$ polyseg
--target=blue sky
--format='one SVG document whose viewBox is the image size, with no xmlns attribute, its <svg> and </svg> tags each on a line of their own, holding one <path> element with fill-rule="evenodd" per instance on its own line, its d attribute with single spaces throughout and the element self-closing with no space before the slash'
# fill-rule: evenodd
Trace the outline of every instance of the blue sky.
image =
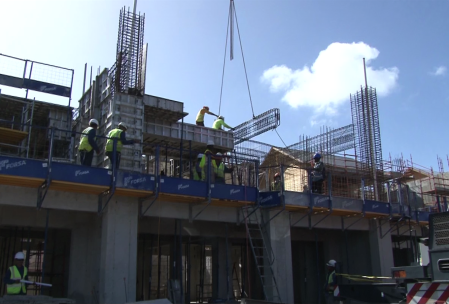
<svg viewBox="0 0 449 304">
<path fill-rule="evenodd" d="M 238 19 L 255 114 L 274 108 L 281 109 L 281 125 L 277 131 L 288 145 L 295 143 L 302 134 L 313 136 L 318 134 L 322 126 L 337 128 L 351 123 L 349 95 L 358 90 L 363 83 L 362 56 L 368 59 L 368 83 L 377 88 L 384 159 L 403 155 L 424 166 L 437 168 L 436 155 L 442 157 L 446 171 L 448 167 L 446 156 L 449 146 L 446 136 L 449 95 L 448 77 L 449 19 L 449 1 L 388 0 L 343 0 L 321 1 L 279 0 L 275 1 L 235 0 Z M 145 40 L 149 45 L 146 87 L 146 93 L 184 102 L 186 112 L 191 113 L 185 121 L 193 124 L 198 109 L 207 104 L 214 113 L 218 111 L 229 0 L 139 0 L 138 10 L 145 13 Z M 75 69 L 72 105 L 81 97 L 84 66 L 86 62 L 96 71 L 112 65 L 115 57 L 119 11 L 121 7 L 134 5 L 132 0 L 94 0 L 24 1 L 2 1 L 0 53 Z M 232 127 L 252 118 L 237 32 L 235 38 L 234 61 L 227 60 L 226 65 L 221 113 Z M 254 139 L 282 147 L 282 143 L 275 132 L 271 131 Z M 67 104 L 67 100 L 48 98 L 49 101 Z M 213 117 L 207 116 L 206 125 L 212 125 Z M 2 93 L 12 92 L 3 87 Z"/>
</svg>

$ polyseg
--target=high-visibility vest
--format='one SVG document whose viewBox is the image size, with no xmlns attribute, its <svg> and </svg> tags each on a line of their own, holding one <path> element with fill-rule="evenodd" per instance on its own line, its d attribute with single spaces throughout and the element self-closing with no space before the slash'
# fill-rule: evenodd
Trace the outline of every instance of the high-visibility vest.
<svg viewBox="0 0 449 304">
<path fill-rule="evenodd" d="M 25 295 L 26 293 L 26 287 L 25 283 L 15 283 L 13 284 L 7 284 L 7 294 L 12 295 L 16 295 L 21 293 L 21 290 Z M 13 280 L 17 280 L 24 279 L 27 275 L 27 269 L 28 268 L 24 267 L 23 277 L 21 276 L 17 266 L 12 266 L 9 268 L 11 275 L 10 279 Z"/>
<path fill-rule="evenodd" d="M 225 167 L 223 162 L 221 162 L 219 166 L 216 166 L 215 164 L 214 170 L 215 168 L 215 173 L 218 178 L 224 178 L 225 171 Z"/>
<path fill-rule="evenodd" d="M 281 191 L 281 182 L 275 183 L 276 182 L 272 182 L 271 189 L 272 187 L 271 191 Z"/>
<path fill-rule="evenodd" d="M 193 176 L 194 180 L 199 180 L 197 181 L 201 180 L 201 175 L 202 171 L 201 173 L 200 163 L 197 161 L 193 172 Z"/>
<path fill-rule="evenodd" d="M 198 113 L 196 117 L 196 122 L 204 122 L 204 118 L 206 111 L 203 112 L 205 113 L 202 113 L 203 109 L 201 109 Z"/>
<path fill-rule="evenodd" d="M 207 157 L 206 153 L 212 153 L 213 152 L 208 149 L 206 149 L 201 159 L 199 166 L 201 168 L 202 176 L 201 175 L 201 180 L 205 181 L 206 180 L 207 166 Z M 213 160 L 211 160 L 212 167 L 214 165 L 215 161 Z M 210 169 L 213 170 L 213 168 Z"/>
<path fill-rule="evenodd" d="M 89 127 L 82 131 L 82 133 L 80 143 L 78 150 L 85 150 L 88 152 L 92 151 L 93 147 L 90 144 L 88 140 L 88 133 L 94 128 L 90 127 Z M 96 140 L 96 137 L 95 138 Z"/>
<path fill-rule="evenodd" d="M 120 141 L 120 136 L 123 131 L 123 130 L 117 128 L 115 129 L 114 129 L 109 132 L 107 137 L 108 137 L 106 144 L 106 152 L 113 152 L 113 139 L 111 138 L 117 138 L 117 145 L 116 150 L 117 152 L 121 152 L 122 146 L 123 146 L 121 140 Z"/>
<path fill-rule="evenodd" d="M 335 269 L 333 272 L 329 274 L 327 285 L 328 287 L 331 286 L 332 286 L 332 290 L 327 291 L 330 293 L 333 293 L 333 288 L 335 287 L 334 284 L 333 280 L 333 276 L 335 273 Z"/>
</svg>

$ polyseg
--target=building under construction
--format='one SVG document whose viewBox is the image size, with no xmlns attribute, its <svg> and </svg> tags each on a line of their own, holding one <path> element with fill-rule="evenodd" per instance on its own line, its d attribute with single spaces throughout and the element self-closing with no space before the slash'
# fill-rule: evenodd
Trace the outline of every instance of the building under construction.
<svg viewBox="0 0 449 304">
<path fill-rule="evenodd" d="M 338 261 L 338 273 L 358 275 L 390 276 L 390 267 L 426 262 L 417 239 L 427 235 L 428 214 L 448 210 L 449 177 L 440 158 L 438 171 L 417 165 L 411 160 L 385 158 L 382 153 L 376 90 L 366 85 L 350 96 L 352 124 L 336 129 L 323 128 L 317 136 L 299 136 L 298 142 L 286 147 L 278 147 L 252 140 L 255 136 L 280 126 L 279 109 L 271 109 L 229 132 L 183 123 L 187 115 L 181 102 L 145 94 L 146 48 L 144 42 L 144 15 L 122 9 L 120 15 L 116 58 L 111 67 L 98 72 L 84 91 L 77 107 L 71 106 L 73 70 L 0 55 L 0 85 L 25 89 L 25 97 L 0 95 L 0 247 L 1 295 L 5 294 L 3 275 L 12 263 L 15 252 L 24 251 L 30 280 L 52 284 L 51 288 L 28 286 L 28 294 L 72 299 L 79 303 L 123 303 L 168 298 L 174 303 L 228 303 L 247 298 L 277 303 L 324 303 L 325 263 L 332 258 Z M 97 142 L 102 152 L 95 156 L 92 167 L 80 166 L 78 148 L 80 136 L 91 118 L 98 119 Z M 137 139 L 142 143 L 122 147 L 120 170 L 104 153 L 108 132 L 116 127 L 119 122 L 127 123 L 127 138 Z M 204 152 L 211 140 L 214 144 L 214 153 L 220 152 L 228 170 L 222 183 L 215 182 L 211 157 L 206 155 L 205 180 L 195 180 L 194 176 L 199 154 Z M 322 193 L 313 193 L 311 187 L 312 157 L 317 152 L 322 153 L 327 173 Z M 67 98 L 69 105 L 63 106 L 28 98 L 28 89 Z M 275 173 L 281 173 L 281 191 L 270 191 Z"/>
</svg>

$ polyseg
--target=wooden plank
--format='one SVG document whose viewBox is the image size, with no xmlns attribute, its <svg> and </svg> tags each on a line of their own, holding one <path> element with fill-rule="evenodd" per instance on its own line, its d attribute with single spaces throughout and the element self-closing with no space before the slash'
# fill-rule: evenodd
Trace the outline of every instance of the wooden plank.
<svg viewBox="0 0 449 304">
<path fill-rule="evenodd" d="M 0 184 L 8 185 L 12 186 L 29 187 L 36 188 L 40 186 L 44 181 L 44 179 L 17 176 L 5 175 L 0 175 Z"/>
<path fill-rule="evenodd" d="M 10 144 L 20 144 L 20 142 L 28 136 L 28 132 L 25 132 L 17 130 L 1 127 L 0 128 L 0 139 L 1 143 Z"/>
</svg>

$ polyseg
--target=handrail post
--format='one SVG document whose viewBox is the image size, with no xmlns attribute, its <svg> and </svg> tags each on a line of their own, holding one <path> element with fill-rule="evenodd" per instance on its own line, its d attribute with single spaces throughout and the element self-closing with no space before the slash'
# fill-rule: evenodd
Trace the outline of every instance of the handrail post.
<svg viewBox="0 0 449 304">
<path fill-rule="evenodd" d="M 37 209 L 40 209 L 48 191 L 51 182 L 52 162 L 53 153 L 54 131 L 54 127 L 50 127 L 50 140 L 48 156 L 47 167 L 47 175 L 45 181 L 39 186 L 38 191 L 37 205 Z"/>
</svg>

